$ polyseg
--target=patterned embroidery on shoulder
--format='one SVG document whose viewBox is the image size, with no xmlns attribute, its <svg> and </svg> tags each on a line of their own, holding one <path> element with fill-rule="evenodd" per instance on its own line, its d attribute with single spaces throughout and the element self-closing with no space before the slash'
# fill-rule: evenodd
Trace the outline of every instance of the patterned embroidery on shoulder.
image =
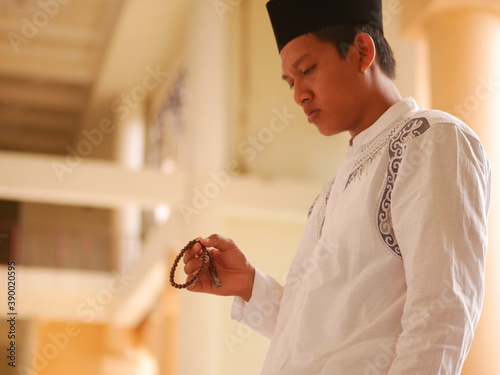
<svg viewBox="0 0 500 375">
<path fill-rule="evenodd" d="M 429 121 L 425 118 L 416 118 L 408 121 L 404 126 L 399 133 L 394 136 L 389 143 L 388 148 L 388 153 L 389 161 L 385 184 L 377 213 L 377 223 L 380 235 L 383 241 L 396 256 L 402 257 L 400 248 L 394 233 L 391 209 L 392 193 L 402 159 L 406 149 L 406 142 L 421 135 L 430 128 Z"/>
<path fill-rule="evenodd" d="M 392 137 L 393 138 L 395 133 L 397 133 L 406 120 L 402 119 L 399 123 L 390 126 L 373 140 L 362 147 L 361 155 L 354 165 L 344 188 L 345 191 L 351 183 L 357 178 L 361 178 L 362 174 L 368 169 L 375 158 L 383 153 L 384 148 Z"/>
</svg>

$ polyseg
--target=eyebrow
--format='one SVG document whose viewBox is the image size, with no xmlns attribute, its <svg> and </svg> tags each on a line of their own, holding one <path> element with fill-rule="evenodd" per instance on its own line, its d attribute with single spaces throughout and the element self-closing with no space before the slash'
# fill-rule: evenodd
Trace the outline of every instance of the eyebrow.
<svg viewBox="0 0 500 375">
<path fill-rule="evenodd" d="M 294 63 L 292 66 L 293 69 L 297 69 L 300 64 L 308 57 L 311 55 L 309 53 L 305 53 L 299 57 Z M 282 75 L 282 79 L 285 80 L 286 80 L 292 77 L 290 77 L 286 75 Z"/>
</svg>

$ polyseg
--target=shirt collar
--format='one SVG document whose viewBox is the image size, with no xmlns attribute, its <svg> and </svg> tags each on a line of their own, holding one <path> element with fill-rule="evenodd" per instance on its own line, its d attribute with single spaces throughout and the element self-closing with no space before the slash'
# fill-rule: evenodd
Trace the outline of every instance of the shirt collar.
<svg viewBox="0 0 500 375">
<path fill-rule="evenodd" d="M 418 108 L 416 101 L 412 97 L 408 97 L 399 101 L 392 106 L 373 124 L 350 140 L 350 146 L 358 147 L 363 145 L 374 139 L 379 134 L 387 127 L 407 113 Z"/>
</svg>

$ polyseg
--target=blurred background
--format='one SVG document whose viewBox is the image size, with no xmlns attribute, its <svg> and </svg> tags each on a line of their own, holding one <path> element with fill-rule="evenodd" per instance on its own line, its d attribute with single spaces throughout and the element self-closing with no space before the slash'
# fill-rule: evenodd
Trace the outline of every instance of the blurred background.
<svg viewBox="0 0 500 375">
<path fill-rule="evenodd" d="M 231 299 L 176 291 L 168 283 L 169 268 L 176 255 L 189 240 L 216 232 L 234 239 L 256 266 L 283 282 L 307 217 L 307 211 L 323 184 L 335 174 L 348 141 L 347 134 L 324 139 L 295 105 L 290 91 L 281 79 L 281 65 L 263 0 L 0 0 L 0 286 L 0 373 L 34 375 L 193 375 L 258 374 L 269 342 L 230 319 Z M 384 7 L 385 32 L 398 60 L 397 84 L 403 96 L 413 96 L 421 106 L 449 111 L 469 124 L 483 141 L 494 171 L 500 169 L 500 62 L 500 4 L 498 0 L 385 0 Z M 500 312 L 499 199 L 492 197 L 486 298 L 482 318 L 463 375 L 500 375 Z M 15 308 L 8 304 L 8 264 L 16 270 Z M 15 368 L 8 365 L 11 346 L 9 334 L 15 334 Z M 493 191 L 498 193 L 500 186 L 494 172 Z M 14 311 L 15 325 L 7 321 Z"/>
</svg>

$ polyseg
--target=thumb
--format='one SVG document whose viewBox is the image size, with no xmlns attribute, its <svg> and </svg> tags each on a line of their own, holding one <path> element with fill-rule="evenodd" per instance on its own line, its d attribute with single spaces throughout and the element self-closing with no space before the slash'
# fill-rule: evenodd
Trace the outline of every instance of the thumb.
<svg viewBox="0 0 500 375">
<path fill-rule="evenodd" d="M 232 240 L 222 236 L 218 234 L 213 234 L 208 237 L 204 239 L 200 239 L 201 244 L 205 246 L 206 247 L 210 247 L 215 248 L 220 251 L 223 252 L 237 249 L 237 247 L 233 241 Z"/>
</svg>

